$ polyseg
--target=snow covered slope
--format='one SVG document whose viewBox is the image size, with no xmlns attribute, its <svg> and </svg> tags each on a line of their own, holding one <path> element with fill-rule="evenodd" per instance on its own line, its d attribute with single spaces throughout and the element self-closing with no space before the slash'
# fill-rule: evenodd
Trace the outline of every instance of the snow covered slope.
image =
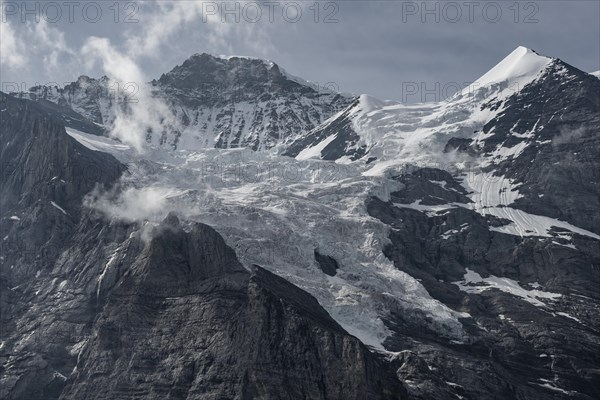
<svg viewBox="0 0 600 400">
<path fill-rule="evenodd" d="M 441 154 L 449 138 L 454 137 L 473 139 L 486 122 L 502 111 L 500 102 L 513 95 L 542 75 L 549 65 L 558 61 L 542 56 L 527 48 L 519 47 L 510 54 L 488 72 L 451 98 L 444 102 L 409 105 L 378 100 L 364 94 L 344 112 L 334 116 L 288 147 L 286 154 L 295 156 L 305 147 L 313 147 L 330 137 L 331 128 L 344 124 L 344 137 L 338 137 L 338 141 L 344 144 L 335 146 L 330 143 L 322 148 L 319 154 L 313 157 L 330 160 L 343 160 L 347 157 L 354 159 L 360 158 L 365 161 L 371 158 L 377 158 L 375 172 L 398 163 L 419 162 L 423 160 L 440 161 L 434 154 Z"/>
<path fill-rule="evenodd" d="M 290 145 L 283 154 L 303 159 L 309 158 L 335 161 L 340 164 L 355 162 L 365 165 L 364 175 L 381 176 L 389 170 L 397 170 L 408 164 L 415 166 L 439 168 L 456 172 L 464 171 L 485 172 L 488 176 L 509 177 L 522 182 L 525 168 L 547 165 L 545 160 L 535 158 L 535 153 L 556 151 L 557 146 L 571 142 L 566 137 L 579 141 L 592 140 L 592 132 L 597 121 L 588 120 L 598 106 L 593 93 L 597 83 L 592 77 L 557 59 L 548 58 L 523 47 L 519 47 L 472 84 L 446 101 L 409 105 L 379 101 L 364 94 L 344 111 L 337 114 Z M 597 221 L 588 224 L 582 215 L 575 216 L 576 212 L 562 213 L 557 201 L 529 213 L 548 213 L 548 207 L 554 207 L 549 216 L 563 218 L 597 232 Z M 525 195 L 519 202 L 532 201 L 537 203 L 551 201 L 549 196 L 543 199 L 543 190 Z M 573 111 L 573 118 L 567 122 L 564 115 L 560 120 L 554 119 L 563 110 Z M 484 187 L 468 187 L 477 192 L 483 191 Z M 585 95 L 578 92 L 580 87 L 587 87 Z M 575 199 L 583 193 L 578 192 L 569 197 Z M 574 135 L 565 135 L 570 130 L 575 130 Z M 591 184 L 595 186 L 596 178 L 592 177 Z M 574 114 L 586 115 L 579 119 Z"/>
</svg>

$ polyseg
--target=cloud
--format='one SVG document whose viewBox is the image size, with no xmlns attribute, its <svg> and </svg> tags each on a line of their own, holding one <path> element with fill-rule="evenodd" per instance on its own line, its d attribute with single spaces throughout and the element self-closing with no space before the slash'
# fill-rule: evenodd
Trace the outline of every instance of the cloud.
<svg viewBox="0 0 600 400">
<path fill-rule="evenodd" d="M 0 64 L 10 69 L 17 69 L 23 67 L 29 61 L 24 48 L 22 39 L 18 38 L 15 31 L 11 25 L 7 20 L 6 22 L 0 22 Z"/>
<path fill-rule="evenodd" d="M 39 22 L 35 23 L 33 27 L 29 26 L 32 38 L 32 43 L 36 43 L 37 50 L 44 53 L 42 59 L 46 74 L 51 77 L 59 68 L 63 68 L 68 62 L 67 58 L 72 57 L 77 58 L 76 52 L 69 48 L 65 40 L 64 32 L 49 26 L 45 19 L 41 19 Z"/>
<path fill-rule="evenodd" d="M 177 129 L 178 122 L 167 105 L 160 99 L 153 96 L 147 82 L 147 78 L 141 69 L 133 59 L 116 49 L 107 38 L 89 37 L 81 50 L 82 55 L 87 58 L 89 63 L 100 61 L 103 70 L 117 85 L 117 98 L 114 107 L 116 117 L 110 130 L 110 135 L 130 145 L 139 152 L 143 152 L 143 146 L 146 139 L 146 134 L 150 132 L 163 132 L 167 126 L 170 129 Z"/>
<path fill-rule="evenodd" d="M 89 37 L 85 43 L 81 50 L 82 55 L 86 57 L 91 63 L 99 59 L 102 63 L 103 70 L 114 78 L 126 82 L 136 82 L 145 81 L 144 74 L 135 62 L 129 57 L 118 51 L 111 43 L 109 39 L 96 37 Z"/>
<path fill-rule="evenodd" d="M 565 144 L 570 144 L 577 141 L 588 134 L 588 131 L 582 127 L 573 129 L 561 128 L 558 134 L 552 138 L 552 144 L 555 148 Z"/>
<path fill-rule="evenodd" d="M 158 58 L 163 54 L 161 50 L 173 50 L 162 48 L 173 44 L 173 38 L 185 32 L 185 38 L 197 37 L 207 51 L 216 52 L 220 54 L 233 52 L 233 43 L 240 43 L 257 55 L 264 55 L 273 48 L 268 31 L 268 24 L 259 24 L 247 22 L 242 19 L 236 23 L 232 15 L 224 21 L 221 7 L 226 7 L 221 3 L 210 1 L 176 1 L 155 3 L 145 8 L 148 12 L 144 15 L 139 15 L 144 24 L 139 24 L 126 33 L 125 43 L 129 54 L 137 58 L 142 57 Z"/>
<path fill-rule="evenodd" d="M 71 71 L 80 68 L 80 62 L 77 52 L 69 47 L 66 42 L 64 33 L 58 29 L 50 26 L 46 20 L 42 18 L 39 22 L 30 22 L 18 24 L 23 28 L 18 30 L 13 27 L 9 21 L 0 23 L 0 59 L 3 66 L 15 71 L 21 71 L 25 68 L 29 69 L 29 64 L 34 63 L 42 69 L 43 76 L 38 76 L 36 83 L 45 78 L 53 80 L 56 74 L 67 69 Z M 29 86 L 33 86 L 32 81 Z"/>
<path fill-rule="evenodd" d="M 166 208 L 169 198 L 179 195 L 182 191 L 168 187 L 158 186 L 149 186 L 142 188 L 130 187 L 124 190 L 120 191 L 116 189 L 110 192 L 100 193 L 93 193 L 88 196 L 85 201 L 85 206 L 96 209 L 104 213 L 107 217 L 121 219 L 129 221 L 142 221 L 146 220 L 155 221 L 161 221 L 166 215 Z"/>
<path fill-rule="evenodd" d="M 131 55 L 138 56 L 146 56 L 155 57 L 159 55 L 160 48 L 171 39 L 174 34 L 183 29 L 192 22 L 196 22 L 199 27 L 206 27 L 209 31 L 209 41 L 221 45 L 225 44 L 222 39 L 229 30 L 228 24 L 219 24 L 218 17 L 205 12 L 210 2 L 200 1 L 183 1 L 179 2 L 166 2 L 156 3 L 149 14 L 143 17 L 144 23 L 141 27 L 141 32 L 130 32 L 126 39 L 127 46 Z"/>
</svg>

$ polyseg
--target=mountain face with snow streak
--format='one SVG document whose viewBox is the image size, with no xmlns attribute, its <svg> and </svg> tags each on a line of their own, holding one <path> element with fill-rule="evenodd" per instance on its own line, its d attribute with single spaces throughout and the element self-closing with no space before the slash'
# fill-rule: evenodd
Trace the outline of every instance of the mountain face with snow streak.
<svg viewBox="0 0 600 400">
<path fill-rule="evenodd" d="M 237 397 L 241 398 L 424 399 L 589 399 L 599 398 L 600 310 L 599 284 L 600 112 L 598 79 L 556 59 L 519 47 L 469 87 L 442 102 L 408 105 L 362 96 L 351 98 L 318 88 L 286 73 L 274 63 L 249 58 L 196 55 L 149 85 L 152 98 L 164 104 L 174 118 L 158 130 L 139 132 L 148 139 L 143 152 L 111 137 L 111 118 L 98 119 L 94 110 L 105 110 L 83 87 L 94 82 L 82 79 L 70 101 L 58 88 L 32 101 L 4 95 L 1 109 L 4 171 L 1 209 L 3 246 L 0 267 L 3 369 L 0 378 L 3 398 L 77 399 L 102 393 L 105 399 Z M 128 107 L 108 115 L 127 118 Z"/>
</svg>

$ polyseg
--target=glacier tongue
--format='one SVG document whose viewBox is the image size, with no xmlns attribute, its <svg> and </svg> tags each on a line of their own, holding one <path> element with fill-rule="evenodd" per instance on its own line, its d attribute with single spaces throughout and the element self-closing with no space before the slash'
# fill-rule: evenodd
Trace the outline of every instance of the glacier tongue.
<svg viewBox="0 0 600 400">
<path fill-rule="evenodd" d="M 383 254 L 383 248 L 388 242 L 388 227 L 367 213 L 365 203 L 372 195 L 386 199 L 391 191 L 397 190 L 398 183 L 383 177 L 376 178 L 362 176 L 360 165 L 341 165 L 319 160 L 301 161 L 264 152 L 256 152 L 245 149 L 213 149 L 196 152 L 182 150 L 167 152 L 153 145 L 142 156 L 117 144 L 109 146 L 106 139 L 70 130 L 71 136 L 89 146 L 109 152 L 138 170 L 122 179 L 123 191 L 115 198 L 114 193 L 88 202 L 89 206 L 99 209 L 112 218 L 148 220 L 158 222 L 170 211 L 175 210 L 188 221 L 197 221 L 211 225 L 223 235 L 245 265 L 258 264 L 285 278 L 315 296 L 323 307 L 349 332 L 374 348 L 384 350 L 383 342 L 390 334 L 383 321 L 392 310 L 402 310 L 408 315 L 419 312 L 428 315 L 425 324 L 433 324 L 451 339 L 462 340 L 464 334 L 459 314 L 431 297 L 419 281 L 399 270 Z M 334 258 L 340 267 L 335 276 L 331 277 L 322 272 L 313 255 L 315 250 Z"/>
</svg>

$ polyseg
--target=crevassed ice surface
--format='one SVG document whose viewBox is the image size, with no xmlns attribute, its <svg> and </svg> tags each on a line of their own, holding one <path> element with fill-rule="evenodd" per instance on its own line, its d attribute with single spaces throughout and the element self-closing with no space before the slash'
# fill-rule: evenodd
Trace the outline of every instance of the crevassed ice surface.
<svg viewBox="0 0 600 400">
<path fill-rule="evenodd" d="M 383 177 L 375 178 L 363 176 L 359 167 L 314 160 L 300 161 L 266 152 L 255 152 L 245 149 L 165 152 L 161 147 L 150 147 L 141 155 L 110 139 L 97 137 L 69 129 L 68 133 L 87 147 L 99 151 L 108 151 L 130 166 L 130 174 L 123 178 L 124 189 L 117 200 L 101 198 L 89 206 L 98 208 L 113 218 L 159 221 L 171 210 L 179 212 L 186 220 L 207 223 L 219 231 L 246 265 L 258 264 L 282 276 L 312 294 L 342 326 L 365 343 L 382 350 L 382 342 L 389 334 L 382 320 L 392 308 L 423 312 L 431 318 L 433 324 L 450 338 L 460 340 L 464 335 L 458 318 L 462 316 L 431 297 L 417 280 L 398 270 L 382 253 L 383 246 L 388 242 L 386 226 L 368 215 L 365 208 L 367 198 L 374 195 L 384 199 L 397 187 L 394 182 Z M 336 259 L 340 265 L 337 276 L 330 277 L 321 272 L 314 258 L 314 249 Z"/>
</svg>

